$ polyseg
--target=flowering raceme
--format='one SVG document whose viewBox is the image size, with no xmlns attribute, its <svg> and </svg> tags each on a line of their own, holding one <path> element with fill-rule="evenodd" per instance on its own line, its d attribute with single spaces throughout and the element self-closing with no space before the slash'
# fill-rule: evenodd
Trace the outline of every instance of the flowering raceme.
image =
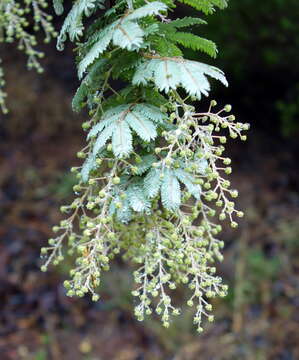
<svg viewBox="0 0 299 360">
<path fill-rule="evenodd" d="M 45 11 L 48 5 L 46 0 L 27 0 L 23 1 L 19 0 L 0 0 L 0 43 L 5 42 L 9 43 L 16 42 L 18 43 L 18 49 L 25 52 L 28 57 L 27 65 L 29 69 L 35 68 L 39 73 L 43 70 L 40 64 L 39 59 L 43 57 L 43 52 L 36 50 L 37 41 L 35 36 L 29 29 L 32 24 L 35 31 L 43 30 L 45 35 L 44 42 L 48 42 L 57 35 L 51 23 L 52 16 L 47 14 Z M 6 114 L 8 111 L 5 102 L 6 95 L 3 89 L 5 84 L 3 71 L 0 67 L 0 110 Z"/>
<path fill-rule="evenodd" d="M 206 111 L 198 110 L 194 103 L 209 95 L 211 78 L 228 86 L 224 73 L 216 67 L 200 62 L 183 59 L 183 47 L 198 50 L 213 57 L 217 54 L 216 44 L 185 29 L 206 24 L 204 20 L 194 17 L 186 17 L 170 20 L 167 14 L 179 4 L 171 0 L 149 2 L 141 0 L 117 1 L 108 9 L 104 1 L 88 0 L 77 0 L 67 15 L 58 38 L 57 47 L 61 51 L 67 38 L 76 43 L 78 73 L 81 83 L 72 102 L 74 112 L 88 106 L 90 118 L 81 125 L 87 133 L 87 145 L 76 155 L 84 161 L 81 167 L 72 168 L 79 182 L 74 186 L 75 198 L 71 204 L 62 206 L 61 211 L 68 215 L 53 230 L 55 235 L 41 251 L 46 260 L 42 267 L 45 272 L 51 263 L 58 264 L 68 256 L 75 260 L 68 279 L 64 284 L 69 296 L 83 296 L 90 292 L 94 301 L 99 299 L 98 291 L 103 271 L 109 270 L 111 260 L 119 254 L 135 266 L 133 273 L 136 285 L 131 293 L 138 299 L 134 313 L 139 321 L 154 312 L 160 315 L 164 326 L 170 326 L 171 316 L 180 315 L 180 308 L 172 295 L 177 286 L 185 285 L 188 290 L 188 306 L 194 307 L 194 322 L 198 331 L 202 332 L 202 318 L 213 321 L 211 299 L 217 296 L 224 297 L 228 289 L 216 271 L 216 262 L 221 261 L 224 242 L 220 239 L 221 221 L 228 220 L 234 229 L 243 213 L 235 208 L 234 198 L 238 197 L 238 191 L 232 188 L 227 177 L 232 172 L 231 161 L 224 153 L 227 137 L 245 139 L 249 125 L 237 122 L 231 112 L 230 104 L 219 110 L 214 99 Z M 227 4 L 225 0 L 181 0 L 186 4 L 206 14 L 212 13 L 216 8 L 224 8 Z M 63 13 L 63 0 L 53 0 L 57 15 Z M 85 17 L 90 17 L 89 27 L 85 29 Z M 47 27 L 49 33 L 53 34 L 52 27 Z"/>
</svg>

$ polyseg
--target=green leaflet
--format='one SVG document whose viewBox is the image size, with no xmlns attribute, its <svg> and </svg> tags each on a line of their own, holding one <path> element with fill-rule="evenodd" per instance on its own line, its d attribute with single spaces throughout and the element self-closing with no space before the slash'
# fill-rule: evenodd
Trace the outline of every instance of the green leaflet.
<svg viewBox="0 0 299 360">
<path fill-rule="evenodd" d="M 87 17 L 91 15 L 97 8 L 103 8 L 103 0 L 98 1 L 96 0 L 77 0 L 74 4 L 71 10 L 68 14 L 61 29 L 60 33 L 57 40 L 57 50 L 64 50 L 64 43 L 67 38 L 68 34 L 70 39 L 72 41 L 78 40 L 83 34 L 84 27 L 83 24 L 83 15 L 87 16 Z M 56 7 L 58 12 L 63 11 L 62 3 L 57 1 L 56 2 Z"/>
<path fill-rule="evenodd" d="M 122 208 L 117 210 L 117 215 L 116 213 L 117 220 L 121 222 L 121 223 L 125 223 L 125 224 L 129 222 L 132 218 L 133 214 L 128 200 L 124 200 L 122 204 Z"/>
<path fill-rule="evenodd" d="M 100 59 L 92 65 L 90 71 L 81 82 L 81 83 L 74 96 L 72 102 L 72 107 L 74 111 L 79 112 L 82 108 L 87 97 L 95 92 L 100 86 L 102 82 L 101 80 L 103 75 L 104 68 L 107 63 L 107 59 Z"/>
<path fill-rule="evenodd" d="M 205 159 L 199 159 L 195 161 L 195 162 L 197 168 L 196 172 L 202 174 L 202 175 L 206 175 L 207 171 L 207 170 L 209 167 L 208 161 Z"/>
<path fill-rule="evenodd" d="M 152 121 L 140 116 L 139 117 L 137 113 L 131 112 L 126 117 L 126 121 L 133 130 L 139 135 L 141 139 L 148 142 L 151 140 L 156 138 L 157 134 L 156 130 L 156 126 Z"/>
<path fill-rule="evenodd" d="M 145 193 L 143 189 L 142 184 L 139 179 L 134 178 L 130 180 L 131 184 L 125 190 L 123 187 L 126 182 L 122 177 L 121 185 L 115 187 L 113 200 L 110 205 L 109 210 L 110 215 L 116 215 L 117 219 L 123 223 L 128 223 L 131 219 L 134 213 L 149 213 L 151 208 L 151 204 Z M 121 198 L 120 194 L 121 193 L 126 196 Z M 121 204 L 121 207 L 117 206 L 117 204 Z"/>
<path fill-rule="evenodd" d="M 215 44 L 211 41 L 198 36 L 191 33 L 181 32 L 176 32 L 172 33 L 169 33 L 167 37 L 169 39 L 187 48 L 190 48 L 197 51 L 199 50 L 205 53 L 214 58 L 216 57 L 217 53 L 217 48 Z"/>
<path fill-rule="evenodd" d="M 168 39 L 165 37 L 160 37 L 155 41 L 154 42 L 154 47 L 157 52 L 162 56 L 173 57 L 179 57 L 183 56 L 183 53 L 178 46 L 177 46 Z"/>
<path fill-rule="evenodd" d="M 102 130 L 111 126 L 116 121 L 117 117 L 118 116 L 114 115 L 113 116 L 105 118 L 102 118 L 102 120 L 94 126 L 92 128 L 89 132 L 87 136 L 87 140 L 88 140 L 97 136 Z"/>
<path fill-rule="evenodd" d="M 150 25 L 145 29 L 144 30 L 145 36 L 151 35 L 156 33 L 159 32 L 159 28 L 158 24 L 155 23 Z"/>
<path fill-rule="evenodd" d="M 113 153 L 114 153 L 116 157 L 126 157 L 132 152 L 133 148 L 132 142 L 133 140 L 131 132 L 129 127 L 127 123 L 123 121 L 121 121 L 116 124 L 113 130 L 112 137 L 112 145 Z M 110 126 L 114 126 L 114 123 L 113 125 Z"/>
<path fill-rule="evenodd" d="M 155 139 L 157 135 L 156 128 L 158 123 L 162 123 L 165 116 L 159 109 L 149 104 L 129 104 L 118 106 L 107 111 L 101 118 L 99 123 L 94 126 L 89 132 L 87 139 L 97 136 L 97 138 L 93 146 L 93 153 L 95 156 L 112 136 L 112 150 L 116 157 L 127 157 L 132 152 L 133 148 L 132 144 L 133 138 L 130 128 L 135 131 L 138 136 L 145 141 L 149 141 Z"/>
<path fill-rule="evenodd" d="M 142 29 L 137 23 L 131 22 L 126 20 L 122 22 L 121 22 L 115 27 L 112 38 L 114 46 L 115 45 L 125 49 L 132 50 L 140 48 L 143 42 L 144 31 Z"/>
<path fill-rule="evenodd" d="M 166 98 L 155 89 L 151 87 L 146 87 L 141 89 L 142 91 L 142 99 L 143 97 L 144 101 L 147 101 L 156 107 L 160 107 L 161 105 L 165 105 L 167 102 Z M 165 115 L 164 118 L 165 120 Z"/>
<path fill-rule="evenodd" d="M 166 115 L 162 112 L 161 112 L 159 108 L 150 104 L 136 104 L 133 109 L 135 114 L 146 117 L 149 119 L 151 119 L 153 122 L 158 124 L 162 124 L 165 119 L 166 119 Z"/>
<path fill-rule="evenodd" d="M 114 134 L 117 131 L 116 139 L 114 141 L 116 142 L 115 146 L 119 145 L 117 146 L 119 147 L 112 150 L 116 153 L 115 154 L 119 152 L 121 148 L 121 144 L 120 146 L 117 141 L 117 137 L 120 136 L 120 138 L 119 142 L 121 143 L 127 141 L 129 144 L 129 148 L 131 149 L 132 142 L 131 133 L 127 134 L 127 133 L 123 134 L 119 133 L 123 129 L 118 125 L 112 122 L 112 124 L 106 127 L 105 128 L 100 134 L 97 138 L 94 144 L 93 149 L 93 155 L 96 156 L 100 150 L 104 147 L 106 143 Z M 128 139 L 123 138 L 127 135 Z M 126 148 L 124 148 L 125 154 L 126 152 Z M 125 132 L 128 129 L 124 129 Z"/>
<path fill-rule="evenodd" d="M 88 67 L 88 66 L 92 64 L 96 58 L 105 51 L 111 42 L 115 45 L 130 51 L 136 50 L 142 47 L 143 43 L 144 31 L 136 21 L 142 18 L 151 15 L 156 15 L 167 9 L 166 5 L 160 2 L 155 1 L 137 9 L 125 17 L 114 22 L 98 32 L 98 35 L 95 35 L 95 42 L 93 45 L 78 65 L 78 70 L 79 78 L 81 78 Z"/>
<path fill-rule="evenodd" d="M 188 32 L 178 31 L 175 29 L 189 26 L 195 24 L 201 24 L 205 22 L 200 19 L 185 17 L 187 18 L 180 19 L 167 23 L 161 23 L 159 26 L 160 31 L 158 35 L 161 37 L 157 40 L 158 44 L 171 44 L 170 46 L 176 46 L 173 44 L 178 44 L 184 47 L 193 49 L 193 50 L 197 51 L 199 50 L 207 54 L 212 57 L 216 57 L 217 53 L 217 48 L 215 44 L 211 41 L 201 37 Z M 175 54 L 172 55 L 171 53 L 167 56 L 179 56 Z M 162 48 L 162 52 L 165 53 L 165 52 Z M 167 54 L 163 55 L 166 56 Z"/>
<path fill-rule="evenodd" d="M 81 172 L 82 180 L 85 184 L 88 181 L 90 172 L 95 168 L 96 168 L 96 160 L 95 156 L 91 153 L 87 159 L 85 161 L 82 167 Z"/>
<path fill-rule="evenodd" d="M 126 17 L 129 21 L 136 20 L 143 18 L 150 15 L 156 16 L 160 14 L 162 12 L 167 11 L 168 7 L 163 2 L 157 1 L 153 1 L 135 10 Z"/>
<path fill-rule="evenodd" d="M 119 222 L 127 224 L 132 218 L 133 214 L 130 204 L 129 200 L 127 199 L 121 199 L 120 196 L 115 196 L 112 202 L 110 203 L 109 212 L 110 215 L 116 215 L 116 218 Z M 121 206 L 122 207 L 118 208 L 117 209 L 116 204 L 120 202 Z"/>
<path fill-rule="evenodd" d="M 163 206 L 168 210 L 172 211 L 176 211 L 179 207 L 181 204 L 181 193 L 179 181 L 177 179 L 175 175 L 171 170 L 168 169 L 164 171 L 163 176 L 161 187 L 161 198 Z"/>
<path fill-rule="evenodd" d="M 123 51 L 116 51 L 122 56 L 117 56 L 113 59 L 111 59 L 110 63 L 113 68 L 112 73 L 113 78 L 117 79 L 120 78 L 127 80 L 131 73 L 135 68 L 135 67 L 139 65 L 141 61 L 140 57 L 137 52 L 133 52 L 127 51 L 121 50 Z"/>
<path fill-rule="evenodd" d="M 210 14 L 214 12 L 215 11 L 215 7 L 217 7 L 221 9 L 225 8 L 227 5 L 227 1 L 225 0 L 179 0 L 179 1 L 188 5 L 192 7 L 205 13 L 206 14 Z"/>
<path fill-rule="evenodd" d="M 198 62 L 175 58 L 166 59 L 160 58 L 162 59 L 153 59 L 145 61 L 137 69 L 132 81 L 135 85 L 144 85 L 151 81 L 153 81 L 159 90 L 168 93 L 170 89 L 175 89 L 178 87 L 183 87 L 189 95 L 195 96 L 200 100 L 203 93 L 207 97 L 210 90 L 210 85 L 206 76 L 207 75 L 222 82 L 226 86 L 228 86 L 227 81 L 222 71 L 215 67 Z"/>
<path fill-rule="evenodd" d="M 194 198 L 199 199 L 200 197 L 201 192 L 201 188 L 200 185 L 194 184 L 194 180 L 193 176 L 181 169 L 177 169 L 175 170 L 174 171 L 174 175 L 185 185 L 187 189 Z"/>
<path fill-rule="evenodd" d="M 112 39 L 113 33 L 114 28 L 118 22 L 114 23 L 113 23 L 102 30 L 100 31 L 98 36 L 97 37 L 97 41 L 91 48 L 80 62 L 78 66 L 78 74 L 80 80 L 88 67 L 89 66 L 90 66 L 98 56 L 104 52 L 107 48 Z"/>
<path fill-rule="evenodd" d="M 206 21 L 199 18 L 189 17 L 185 17 L 183 18 L 174 20 L 169 23 L 170 26 L 177 28 L 181 28 L 197 25 L 207 24 L 207 22 Z M 167 24 L 162 24 L 165 25 L 169 25 Z"/>
<path fill-rule="evenodd" d="M 74 96 L 72 100 L 72 107 L 73 111 L 78 112 L 81 110 L 84 105 L 84 102 L 85 100 L 88 96 L 90 92 L 90 90 L 87 83 L 83 81 L 82 81 Z"/>
<path fill-rule="evenodd" d="M 148 155 L 142 156 L 140 161 L 141 162 L 136 165 L 137 170 L 135 172 L 136 175 L 143 175 L 147 170 L 151 168 L 152 164 L 157 161 L 157 159 L 155 155 L 150 154 Z"/>
<path fill-rule="evenodd" d="M 136 23 L 128 21 L 117 20 L 113 23 L 102 30 L 100 32 L 97 40 L 81 61 L 78 66 L 78 74 L 80 79 L 86 70 L 94 61 L 97 58 L 106 50 L 111 42 L 116 46 L 129 50 L 129 51 L 137 49 L 143 44 L 143 37 L 144 33 L 140 26 Z"/>
<path fill-rule="evenodd" d="M 105 112 L 110 109 L 115 108 L 122 105 L 123 103 L 128 104 L 135 100 L 137 95 L 139 94 L 137 88 L 131 85 L 128 86 L 120 90 L 118 93 L 111 96 L 104 100 L 103 103 L 102 107 L 104 112 Z"/>
<path fill-rule="evenodd" d="M 137 185 L 133 185 L 129 187 L 125 193 L 127 194 L 128 198 L 128 200 L 132 209 L 137 212 L 144 212 L 148 213 L 150 211 L 151 205 L 150 201 L 147 199 L 142 187 L 143 186 Z"/>
<path fill-rule="evenodd" d="M 144 190 L 148 198 L 153 198 L 157 196 L 161 189 L 161 196 L 162 202 L 164 207 L 170 210 L 178 209 L 180 204 L 181 192 L 180 186 L 178 182 L 181 182 L 195 199 L 200 199 L 201 191 L 201 187 L 194 182 L 194 177 L 190 174 L 186 172 L 182 169 L 168 169 L 164 170 L 160 168 L 152 168 L 147 174 L 144 179 Z M 169 189 L 166 188 L 170 185 Z"/>
<path fill-rule="evenodd" d="M 148 198 L 155 198 L 159 193 L 162 181 L 160 175 L 161 177 L 161 173 L 160 169 L 152 168 L 147 174 L 144 179 L 144 190 Z"/>
</svg>

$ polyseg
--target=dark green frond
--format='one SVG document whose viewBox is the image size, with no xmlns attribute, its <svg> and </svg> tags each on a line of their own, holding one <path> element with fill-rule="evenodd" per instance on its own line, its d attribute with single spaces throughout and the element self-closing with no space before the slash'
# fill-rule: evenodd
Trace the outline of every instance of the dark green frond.
<svg viewBox="0 0 299 360">
<path fill-rule="evenodd" d="M 185 18 L 177 19 L 172 21 L 168 24 L 161 24 L 165 26 L 167 26 L 168 25 L 177 28 L 182 28 L 191 26 L 196 25 L 206 25 L 207 23 L 206 21 L 199 18 L 189 17 L 183 17 Z"/>
<path fill-rule="evenodd" d="M 211 14 L 215 11 L 215 7 L 217 7 L 221 9 L 224 9 L 227 5 L 228 2 L 225 0 L 179 0 L 179 1 L 192 7 L 196 9 L 197 10 L 201 11 L 206 14 Z"/>
<path fill-rule="evenodd" d="M 187 48 L 190 48 L 197 51 L 199 50 L 209 55 L 210 56 L 215 58 L 217 55 L 217 48 L 215 43 L 211 41 L 193 34 L 191 33 L 181 32 L 178 32 L 174 33 L 169 33 L 167 36 L 169 40 L 176 42 L 183 46 Z"/>
</svg>

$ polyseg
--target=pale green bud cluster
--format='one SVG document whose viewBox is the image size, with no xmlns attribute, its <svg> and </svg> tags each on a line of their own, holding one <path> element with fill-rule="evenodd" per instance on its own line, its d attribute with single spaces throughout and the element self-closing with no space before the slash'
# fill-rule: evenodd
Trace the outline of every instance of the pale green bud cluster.
<svg viewBox="0 0 299 360">
<path fill-rule="evenodd" d="M 29 69 L 36 69 L 40 74 L 43 70 L 39 61 L 44 55 L 44 54 L 36 49 L 37 41 L 35 35 L 28 30 L 29 26 L 33 24 L 33 30 L 35 31 L 43 30 L 44 34 L 44 41 L 47 43 L 53 38 L 57 36 L 53 26 L 51 23 L 52 17 L 45 12 L 45 10 L 48 6 L 47 0 L 26 0 L 23 2 L 16 0 L 0 0 L 0 43 L 5 42 L 9 43 L 16 42 L 18 43 L 18 49 L 24 52 L 28 57 L 27 65 Z M 5 83 L 3 79 L 3 72 L 0 67 L 0 108 L 5 114 L 8 111 L 4 101 L 6 96 L 3 89 Z"/>
<path fill-rule="evenodd" d="M 5 103 L 5 100 L 7 96 L 5 92 L 3 90 L 5 83 L 3 69 L 1 67 L 1 58 L 0 60 L 0 109 L 5 115 L 8 111 L 8 110 Z"/>
<path fill-rule="evenodd" d="M 42 249 L 42 254 L 49 256 L 41 270 L 46 269 L 50 262 L 57 264 L 64 259 L 64 252 L 75 257 L 75 266 L 70 272 L 70 279 L 64 283 L 69 296 L 82 296 L 91 292 L 93 301 L 99 298 L 96 292 L 100 284 L 101 272 L 109 270 L 109 262 L 120 252 L 125 259 L 139 265 L 134 272 L 136 286 L 131 294 L 139 300 L 134 312 L 138 320 L 143 320 L 145 316 L 154 313 L 160 316 L 164 327 L 170 326 L 172 316 L 180 315 L 180 308 L 174 305 L 172 294 L 178 286 L 186 285 L 190 293 L 187 305 L 194 308 L 194 322 L 198 331 L 202 332 L 202 320 L 213 321 L 211 300 L 215 297 L 224 297 L 227 293 L 227 286 L 222 283 L 222 278 L 216 275 L 215 262 L 223 260 L 222 249 L 225 243 L 217 238 L 222 229 L 216 218 L 229 220 L 233 228 L 237 226 L 235 218 L 242 217 L 243 213 L 235 209 L 234 198 L 238 197 L 238 191 L 230 188 L 230 182 L 225 176 L 231 172 L 231 159 L 223 155 L 224 149 L 221 139 L 224 135 L 219 135 L 220 128 L 241 138 L 243 130 L 248 130 L 249 125 L 238 123 L 225 113 L 231 108 L 227 106 L 222 110 L 215 113 L 210 109 L 205 113 L 197 113 L 194 107 L 185 103 L 178 94 L 173 94 L 167 109 L 171 109 L 168 118 L 169 124 L 175 124 L 174 128 L 164 129 L 154 143 L 151 150 L 154 155 L 153 162 L 145 169 L 145 175 L 140 175 L 140 167 L 144 166 L 144 160 L 140 155 L 134 154 L 126 158 L 119 158 L 113 155 L 111 143 L 107 142 L 103 151 L 95 160 L 96 167 L 89 175 L 88 181 L 84 182 L 78 168 L 71 168 L 79 179 L 79 183 L 73 187 L 77 197 L 72 203 L 61 207 L 62 213 L 69 213 L 69 217 L 53 228 L 58 237 L 49 240 L 49 246 Z M 147 199 L 148 205 L 142 210 L 142 198 L 135 199 L 136 194 L 127 190 L 132 182 L 138 184 L 151 169 L 157 171 L 157 181 L 163 181 L 168 171 L 184 170 L 187 179 L 182 179 L 181 202 L 177 210 L 167 209 L 167 204 L 163 202 L 163 190 L 151 199 Z M 78 158 L 89 159 L 95 139 L 91 137 L 89 146 L 77 153 Z M 140 188 L 136 185 L 137 195 Z"/>
<path fill-rule="evenodd" d="M 213 99 L 206 113 L 198 113 L 189 101 L 199 100 L 210 91 L 207 75 L 228 85 L 221 70 L 208 65 L 183 59 L 179 45 L 195 49 L 201 49 L 214 58 L 218 50 L 212 42 L 194 35 L 190 38 L 188 33 L 177 31 L 190 25 L 190 17 L 179 19 L 180 27 L 167 18 L 170 2 L 161 0 L 152 2 L 125 1 L 115 5 L 105 13 L 105 22 L 95 17 L 95 25 L 87 35 L 85 43 L 77 43 L 78 73 L 82 81 L 73 100 L 73 109 L 78 111 L 87 104 L 91 118 L 81 125 L 88 134 L 88 145 L 76 154 L 84 162 L 83 166 L 70 169 L 79 181 L 73 188 L 75 197 L 71 204 L 61 206 L 61 212 L 68 216 L 53 228 L 54 237 L 41 250 L 42 257 L 46 259 L 40 270 L 46 271 L 50 263 L 58 266 L 68 255 L 73 261 L 73 266 L 64 285 L 68 296 L 83 296 L 89 292 L 95 302 L 99 299 L 98 291 L 102 271 L 109 270 L 111 260 L 119 254 L 136 265 L 134 276 L 136 285 L 131 294 L 138 300 L 134 311 L 138 321 L 153 313 L 160 316 L 164 327 L 170 327 L 172 317 L 180 314 L 180 307 L 174 304 L 173 295 L 178 286 L 186 285 L 188 293 L 187 305 L 194 308 L 194 322 L 198 332 L 202 332 L 202 320 L 213 321 L 211 298 L 225 296 L 228 289 L 216 272 L 215 262 L 223 259 L 222 250 L 225 244 L 217 237 L 223 228 L 217 221 L 227 219 L 234 229 L 237 225 L 236 219 L 244 215 L 234 207 L 238 191 L 231 188 L 227 175 L 232 174 L 231 159 L 223 155 L 227 138 L 247 140 L 243 132 L 249 129 L 249 125 L 236 122 L 234 115 L 228 115 L 232 108 L 229 104 L 217 112 L 211 110 L 218 104 Z M 0 43 L 18 41 L 18 48 L 28 56 L 28 67 L 43 72 L 38 60 L 44 55 L 36 49 L 36 37 L 28 31 L 30 22 L 34 31 L 44 30 L 46 42 L 57 35 L 45 10 L 47 4 L 46 0 L 0 0 Z M 66 39 L 79 42 L 84 34 L 84 20 L 109 5 L 101 1 L 74 1 L 58 37 L 57 48 L 62 50 Z M 205 0 L 191 5 L 207 14 L 226 6 L 226 0 Z M 0 108 L 6 113 L 3 74 L 0 68 Z M 63 13 L 63 1 L 55 0 L 54 7 L 57 14 Z M 112 86 L 112 80 L 119 79 L 124 88 L 116 91 Z M 184 99 L 176 90 L 181 86 L 187 95 Z"/>
</svg>

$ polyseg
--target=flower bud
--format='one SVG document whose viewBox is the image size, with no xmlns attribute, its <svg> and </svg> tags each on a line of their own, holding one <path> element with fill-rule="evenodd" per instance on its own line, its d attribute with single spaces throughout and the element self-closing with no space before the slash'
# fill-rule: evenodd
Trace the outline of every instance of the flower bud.
<svg viewBox="0 0 299 360">
<path fill-rule="evenodd" d="M 230 112 L 232 110 L 232 106 L 229 104 L 228 104 L 224 107 L 224 111 L 226 112 Z"/>
<path fill-rule="evenodd" d="M 112 181 L 114 185 L 115 184 L 116 185 L 120 183 L 120 178 L 116 176 L 117 177 L 114 177 Z"/>
</svg>

